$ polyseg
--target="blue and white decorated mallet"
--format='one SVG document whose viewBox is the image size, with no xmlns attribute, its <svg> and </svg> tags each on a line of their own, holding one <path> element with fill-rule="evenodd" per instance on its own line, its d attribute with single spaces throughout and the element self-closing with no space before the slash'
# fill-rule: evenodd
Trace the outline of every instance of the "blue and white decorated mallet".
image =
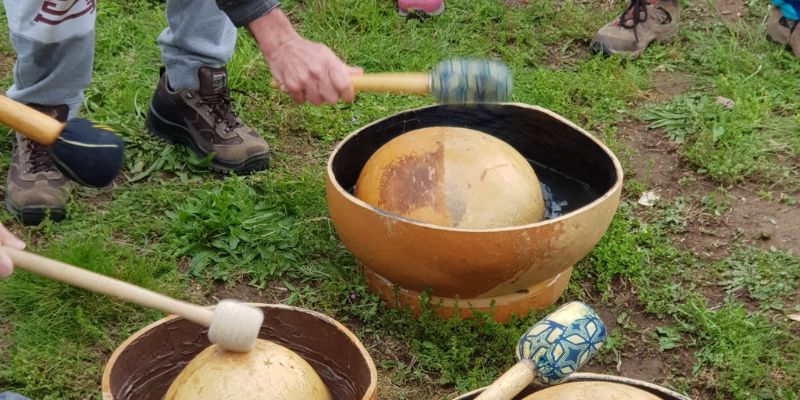
<svg viewBox="0 0 800 400">
<path fill-rule="evenodd" d="M 516 351 L 516 356 L 519 362 L 500 377 L 479 395 L 475 400 L 510 400 L 533 382 L 549 385 L 557 383 L 586 364 L 602 345 L 606 337 L 606 328 L 594 310 L 584 303 L 575 301 L 564 305 L 531 327 L 519 340 Z"/>
<path fill-rule="evenodd" d="M 461 104 L 502 102 L 511 101 L 513 86 L 512 74 L 507 65 L 499 61 L 483 59 L 452 59 L 439 62 L 429 73 L 421 72 L 403 72 L 367 73 L 350 77 L 355 92 L 390 93 L 397 93 L 419 95 L 430 95 L 440 104 Z M 271 85 L 276 88 L 280 85 L 273 80 Z"/>
</svg>

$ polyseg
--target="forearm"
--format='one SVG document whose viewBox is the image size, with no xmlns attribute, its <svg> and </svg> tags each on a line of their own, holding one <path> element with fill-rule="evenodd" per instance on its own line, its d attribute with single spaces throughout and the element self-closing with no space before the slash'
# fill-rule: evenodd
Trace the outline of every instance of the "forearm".
<svg viewBox="0 0 800 400">
<path fill-rule="evenodd" d="M 265 57 L 269 58 L 286 43 L 301 37 L 294 29 L 290 21 L 280 9 L 275 9 L 270 12 L 254 20 L 247 25 L 247 28 L 258 44 Z"/>
<path fill-rule="evenodd" d="M 268 13 L 280 5 L 279 0 L 216 0 L 218 7 L 227 14 L 236 27 L 240 27 L 245 26 Z"/>
</svg>

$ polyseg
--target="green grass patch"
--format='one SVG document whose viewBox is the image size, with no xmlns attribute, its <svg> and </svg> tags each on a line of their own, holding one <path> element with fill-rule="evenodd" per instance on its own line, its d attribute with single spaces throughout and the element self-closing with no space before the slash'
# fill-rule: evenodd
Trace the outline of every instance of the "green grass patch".
<svg viewBox="0 0 800 400">
<path fill-rule="evenodd" d="M 791 310 L 794 305 L 790 303 L 786 305 L 786 301 L 799 301 L 798 294 L 800 290 L 800 259 L 789 251 L 771 250 L 766 251 L 753 248 L 739 248 L 731 256 L 717 263 L 716 268 L 719 272 L 722 279 L 720 283 L 730 295 L 741 291 L 757 302 L 761 308 L 781 311 L 785 309 Z"/>
<path fill-rule="evenodd" d="M 674 305 L 682 299 L 685 294 L 685 278 L 694 265 L 694 261 L 691 256 L 673 247 L 664 226 L 664 222 L 649 223 L 637 218 L 634 213 L 634 203 L 622 202 L 607 232 L 587 257 L 576 267 L 575 276 L 576 281 L 592 281 L 605 300 L 611 299 L 615 294 L 612 283 L 618 278 L 631 282 L 637 289 L 637 296 L 647 311 L 660 315 L 671 313 Z"/>
<path fill-rule="evenodd" d="M 799 109 L 790 89 L 800 86 L 800 63 L 784 48 L 766 40 L 761 24 L 709 24 L 686 32 L 687 42 L 683 50 L 687 59 L 683 66 L 695 76 L 702 90 L 678 96 L 669 103 L 645 107 L 641 116 L 653 128 L 663 128 L 669 138 L 681 144 L 681 155 L 700 172 L 724 183 L 738 183 L 748 179 L 769 183 L 780 183 L 797 187 L 797 161 L 800 156 L 800 120 L 796 116 Z M 727 108 L 716 101 L 718 95 L 733 100 L 733 107 Z M 749 12 L 760 14 L 764 11 L 754 8 Z"/>
<path fill-rule="evenodd" d="M 705 300 L 695 296 L 679 307 L 676 317 L 682 330 L 694 338 L 696 364 L 693 371 L 698 377 L 699 385 L 713 392 L 717 399 L 793 399 L 800 384 L 800 341 L 783 327 L 758 314 L 748 314 L 741 304 L 727 302 L 718 309 L 710 310 Z"/>
<path fill-rule="evenodd" d="M 177 211 L 166 213 L 173 229 L 176 243 L 183 246 L 178 254 L 192 257 L 187 271 L 194 276 L 206 276 L 215 280 L 234 281 L 245 275 L 254 286 L 263 286 L 266 280 L 280 276 L 298 261 L 295 250 L 300 244 L 300 222 L 282 202 L 280 197 L 270 196 L 251 187 L 241 178 L 232 177 L 222 182 L 204 188 L 196 192 L 198 195 L 177 206 Z"/>
<path fill-rule="evenodd" d="M 4 340 L 6 365 L 0 373 L 0 388 L 17 391 L 37 399 L 88 398 L 97 394 L 105 360 L 120 342 L 144 325 L 160 317 L 159 313 L 132 306 L 23 271 L 17 271 L 11 279 L 0 283 L 0 312 L 11 328 Z M 179 295 L 174 266 L 168 258 L 129 246 L 112 244 L 99 235 L 87 236 L 73 233 L 62 238 L 45 249 L 42 254 L 92 271 L 175 296 Z"/>
<path fill-rule="evenodd" d="M 165 25 L 163 1 L 108 1 L 99 6 L 94 81 L 87 90 L 84 115 L 114 126 L 127 142 L 127 164 L 118 186 L 105 190 L 78 189 L 65 222 L 15 230 L 46 255 L 179 297 L 195 296 L 186 290 L 187 279 L 207 290 L 217 282 L 250 284 L 265 292 L 279 286 L 282 301 L 320 311 L 348 324 L 370 347 L 381 373 L 400 385 L 431 385 L 441 392 L 464 392 L 487 384 L 514 362 L 513 347 L 522 332 L 545 313 L 535 313 L 502 326 L 481 315 L 463 321 L 438 318 L 427 307 L 417 320 L 406 310 L 390 310 L 367 289 L 354 257 L 342 246 L 328 217 L 324 190 L 325 160 L 332 145 L 347 134 L 381 117 L 434 102 L 431 98 L 380 94 L 359 94 L 356 103 L 322 107 L 300 106 L 269 86 L 270 74 L 252 39 L 243 29 L 228 69 L 236 109 L 276 150 L 271 170 L 243 178 L 211 176 L 206 163 L 182 148 L 165 144 L 144 131 L 144 118 L 161 63 L 156 38 Z M 398 19 L 393 2 L 288 0 L 282 3 L 303 34 L 327 44 L 348 61 L 370 72 L 425 71 L 449 57 L 487 57 L 505 60 L 515 75 L 514 101 L 542 106 L 564 115 L 597 136 L 620 156 L 628 177 L 636 155 L 623 142 L 619 122 L 638 114 L 681 144 L 680 155 L 696 169 L 721 182 L 793 183 L 800 144 L 795 89 L 800 83 L 800 64 L 787 52 L 764 41 L 756 18 L 734 27 L 712 21 L 693 21 L 676 42 L 654 45 L 636 62 L 587 55 L 586 48 L 593 32 L 620 11 L 596 3 L 537 1 L 513 9 L 496 0 L 449 1 L 443 17 L 426 19 Z M 789 335 L 794 328 L 772 320 L 775 309 L 789 310 L 798 287 L 797 258 L 786 253 L 740 249 L 711 268 L 674 246 L 670 236 L 685 229 L 692 206 L 685 196 L 643 212 L 633 201 L 649 187 L 627 178 L 624 200 L 606 235 L 575 270 L 568 294 L 561 300 L 588 299 L 601 306 L 614 303 L 618 295 L 636 299 L 650 317 L 659 318 L 659 326 L 646 336 L 630 323 L 630 313 L 622 312 L 598 361 L 611 366 L 641 340 L 667 354 L 680 348 L 695 351 L 696 367 L 683 386 L 720 398 L 789 398 L 798 384 L 797 344 Z M 101 372 L 109 354 L 131 333 L 162 315 L 20 272 L 0 284 L 1 386 L 40 399 L 97 399 Z M 691 92 L 639 110 L 656 70 L 689 72 L 696 83 Z M 733 296 L 719 309 L 696 297 L 705 281 L 720 283 L 733 294 L 745 293 L 764 310 L 747 314 Z M 727 199 L 708 194 L 698 205 L 710 215 L 720 215 L 728 209 Z M 7 161 L 11 146 L 10 135 L 0 142 L 0 161 Z M 715 104 L 716 95 L 734 99 L 732 110 Z M 11 56 L 9 41 L 0 41 L 0 51 Z M 393 343 L 396 354 L 381 350 Z"/>
</svg>

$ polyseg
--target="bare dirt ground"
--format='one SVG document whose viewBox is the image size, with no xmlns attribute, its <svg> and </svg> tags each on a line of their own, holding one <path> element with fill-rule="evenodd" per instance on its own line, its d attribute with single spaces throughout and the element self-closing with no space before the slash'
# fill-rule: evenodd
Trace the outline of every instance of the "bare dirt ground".
<svg viewBox="0 0 800 400">
<path fill-rule="evenodd" d="M 644 122 L 627 121 L 620 126 L 621 139 L 636 152 L 633 175 L 626 178 L 637 180 L 656 192 L 664 203 L 680 197 L 689 200 L 688 226 L 675 237 L 677 244 L 711 261 L 726 256 L 734 245 L 749 245 L 767 249 L 772 247 L 800 254 L 800 192 L 755 183 L 748 183 L 724 187 L 697 173 L 680 159 L 677 145 L 666 138 L 661 130 L 648 130 Z M 678 73 L 657 73 L 649 97 L 656 102 L 665 101 L 691 87 L 691 77 Z M 718 216 L 709 213 L 700 206 L 701 199 L 710 195 L 715 202 L 724 203 L 728 208 Z"/>
</svg>

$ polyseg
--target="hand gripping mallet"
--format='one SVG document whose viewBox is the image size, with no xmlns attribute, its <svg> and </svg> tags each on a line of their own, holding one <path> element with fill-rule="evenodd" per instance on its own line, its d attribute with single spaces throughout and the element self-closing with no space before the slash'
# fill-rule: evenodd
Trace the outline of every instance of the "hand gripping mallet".
<svg viewBox="0 0 800 400">
<path fill-rule="evenodd" d="M 4 96 L 0 96 L 0 122 L 30 139 L 47 147 L 59 170 L 73 180 L 85 186 L 102 187 L 110 184 L 120 171 L 123 163 L 124 143 L 110 128 L 79 118 L 72 119 L 64 124 L 39 111 Z"/>
<path fill-rule="evenodd" d="M 441 62 L 434 67 L 430 73 L 373 73 L 350 76 L 355 92 L 391 93 L 398 93 L 422 95 L 432 95 L 437 102 L 447 104 L 463 104 L 485 102 L 502 102 L 510 100 L 513 86 L 511 72 L 506 65 L 498 61 L 474 59 L 454 59 Z M 273 80 L 272 87 L 278 87 L 278 83 Z"/>
<path fill-rule="evenodd" d="M 581 367 L 599 350 L 606 337 L 605 326 L 594 311 L 585 303 L 574 301 L 564 305 L 531 327 L 520 339 L 517 346 L 516 355 L 519 362 L 484 390 L 475 400 L 510 400 L 533 382 L 549 385 L 559 382 Z"/>
<path fill-rule="evenodd" d="M 55 280 L 98 293 L 118 298 L 124 301 L 155 309 L 170 314 L 175 314 L 209 329 L 208 334 L 209 341 L 227 350 L 238 352 L 248 352 L 253 348 L 264 319 L 263 311 L 231 300 L 223 300 L 212 311 L 204 307 L 177 300 L 134 285 L 67 264 L 30 253 L 25 251 L 3 246 L 3 250 L 10 256 L 15 267 Z"/>
</svg>

